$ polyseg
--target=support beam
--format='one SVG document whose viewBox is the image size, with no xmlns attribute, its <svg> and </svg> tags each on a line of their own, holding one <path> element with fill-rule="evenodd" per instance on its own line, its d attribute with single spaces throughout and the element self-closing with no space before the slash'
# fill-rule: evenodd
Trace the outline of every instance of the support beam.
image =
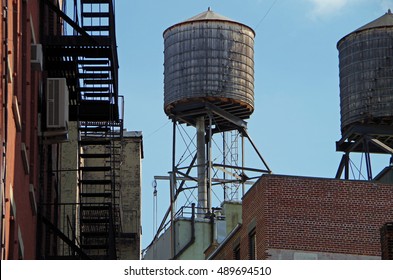
<svg viewBox="0 0 393 280">
<path fill-rule="evenodd" d="M 52 10 L 56 13 L 66 22 L 72 27 L 80 34 L 84 36 L 85 36 L 91 40 L 91 42 L 96 43 L 95 39 L 76 23 L 70 18 L 58 7 L 49 0 L 43 0 L 46 5 Z"/>
<path fill-rule="evenodd" d="M 265 166 L 269 174 L 270 172 L 271 174 L 271 170 L 264 159 L 263 158 L 256 146 L 249 135 L 246 128 L 243 128 L 241 131 L 241 132 L 250 142 L 255 151 Z"/>
<path fill-rule="evenodd" d="M 210 103 L 207 103 L 205 107 L 213 113 L 232 123 L 238 127 L 243 129 L 247 128 L 247 122 L 246 122 L 241 119 L 214 105 Z"/>
<path fill-rule="evenodd" d="M 393 149 L 387 145 L 383 143 L 377 139 L 370 139 L 370 140 L 373 144 L 377 146 L 386 152 L 386 153 L 391 154 L 393 155 Z"/>
</svg>

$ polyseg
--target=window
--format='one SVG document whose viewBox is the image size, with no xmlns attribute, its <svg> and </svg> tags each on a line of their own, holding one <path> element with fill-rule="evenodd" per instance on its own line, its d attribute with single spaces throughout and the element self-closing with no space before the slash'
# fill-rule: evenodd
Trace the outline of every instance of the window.
<svg viewBox="0 0 393 280">
<path fill-rule="evenodd" d="M 236 260 L 240 260 L 240 245 L 237 245 L 233 250 L 233 259 Z"/>
<path fill-rule="evenodd" d="M 256 242 L 256 234 L 255 227 L 249 234 L 249 259 L 252 260 L 257 259 Z"/>
</svg>

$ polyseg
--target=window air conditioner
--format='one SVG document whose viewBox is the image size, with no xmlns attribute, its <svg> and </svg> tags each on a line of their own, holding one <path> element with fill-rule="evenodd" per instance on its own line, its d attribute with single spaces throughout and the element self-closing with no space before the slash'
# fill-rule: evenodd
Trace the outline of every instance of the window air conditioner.
<svg viewBox="0 0 393 280">
<path fill-rule="evenodd" d="M 42 70 L 43 62 L 42 45 L 40 44 L 31 44 L 31 65 L 32 69 L 37 70 Z"/>
<path fill-rule="evenodd" d="M 69 107 L 68 105 L 69 101 L 68 90 L 65 78 L 47 78 L 47 114 L 46 122 L 47 128 L 56 129 L 68 128 L 68 121 Z"/>
</svg>

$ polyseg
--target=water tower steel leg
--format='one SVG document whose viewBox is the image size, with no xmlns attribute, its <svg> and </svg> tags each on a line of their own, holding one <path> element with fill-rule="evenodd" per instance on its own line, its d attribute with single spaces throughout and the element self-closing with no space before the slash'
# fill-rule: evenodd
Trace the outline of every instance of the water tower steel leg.
<svg viewBox="0 0 393 280">
<path fill-rule="evenodd" d="M 349 162 L 350 160 L 349 153 L 346 153 L 345 156 L 345 179 L 348 180 L 349 180 Z"/>
<path fill-rule="evenodd" d="M 369 141 L 368 137 L 364 137 L 364 141 L 365 155 L 366 165 L 368 180 L 372 180 L 372 175 L 371 160 L 369 146 Z"/>
<path fill-rule="evenodd" d="M 171 258 L 172 260 L 175 255 L 175 226 L 174 222 L 175 208 L 175 201 L 176 179 L 176 152 L 175 154 L 176 146 L 176 119 L 173 119 L 173 135 L 172 156 L 172 170 L 170 176 L 170 198 L 171 220 Z"/>
<path fill-rule="evenodd" d="M 198 169 L 197 167 L 198 177 L 198 213 L 205 212 L 200 210 L 207 208 L 207 194 L 206 187 L 207 189 L 206 178 L 206 167 L 205 144 L 205 120 L 204 116 L 201 116 L 196 119 L 197 139 L 197 163 Z"/>
<path fill-rule="evenodd" d="M 342 157 L 335 177 L 337 179 L 341 179 L 341 177 L 343 173 L 345 170 L 344 179 L 348 180 L 349 178 L 349 153 L 345 153 Z"/>
<path fill-rule="evenodd" d="M 210 212 L 211 207 L 212 207 L 211 203 L 212 185 L 212 116 L 213 115 L 209 114 L 209 126 L 208 145 L 208 161 L 207 176 L 208 180 L 207 189 L 207 208 Z"/>
<path fill-rule="evenodd" d="M 244 137 L 243 133 L 241 133 L 242 149 L 242 170 L 244 170 L 245 164 L 245 144 Z M 242 185 L 242 198 L 245 194 L 245 183 L 243 180 Z"/>
<path fill-rule="evenodd" d="M 226 132 L 222 132 L 223 146 L 222 145 L 223 153 L 223 165 L 225 166 L 227 163 L 227 159 L 226 142 Z M 227 191 L 227 186 L 225 182 L 223 185 L 223 193 L 224 201 L 226 201 L 228 200 Z M 224 170 L 223 169 L 222 174 L 224 182 L 226 181 L 226 174 Z"/>
</svg>

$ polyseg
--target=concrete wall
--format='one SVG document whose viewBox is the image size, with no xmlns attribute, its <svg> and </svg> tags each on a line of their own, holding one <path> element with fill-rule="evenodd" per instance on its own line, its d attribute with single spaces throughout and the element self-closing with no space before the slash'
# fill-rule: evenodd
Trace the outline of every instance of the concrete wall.
<svg viewBox="0 0 393 280">
<path fill-rule="evenodd" d="M 169 260 L 171 257 L 171 230 L 167 229 L 152 245 L 146 252 L 144 256 L 143 257 L 144 260 Z"/>
<path fill-rule="evenodd" d="M 241 204 L 237 202 L 229 202 L 227 201 L 222 204 L 222 209 L 216 212 L 213 224 L 210 218 L 200 218 L 196 215 L 194 225 L 191 217 L 180 217 L 175 220 L 175 259 L 182 260 L 204 260 L 206 252 L 210 252 L 214 251 L 233 229 L 241 222 L 242 216 Z M 144 258 L 150 260 L 154 259 L 158 260 L 171 258 L 171 231 L 169 228 L 147 251 Z"/>
<path fill-rule="evenodd" d="M 216 254 L 215 259 L 231 259 L 236 244 L 240 246 L 240 253 L 241 259 L 249 259 L 249 234 L 252 230 L 256 230 L 257 250 L 257 259 L 303 258 L 334 259 L 377 259 L 381 257 L 380 229 L 386 222 L 393 220 L 393 185 L 362 181 L 349 181 L 329 179 L 273 175 L 264 175 L 247 193 L 243 199 L 243 223 L 238 233 L 225 243 Z"/>
<path fill-rule="evenodd" d="M 78 240 L 80 228 L 77 222 L 78 218 L 78 210 L 77 206 L 71 205 L 79 202 L 78 183 L 79 175 L 77 170 L 78 166 L 78 151 L 79 147 L 78 140 L 78 127 L 77 122 L 69 122 L 68 142 L 60 144 L 60 164 L 59 166 L 60 170 L 59 175 L 58 190 L 59 204 L 70 204 L 58 209 L 60 218 L 57 225 L 60 231 L 67 235 L 72 241 L 72 231 L 70 228 L 69 222 L 70 222 L 75 233 L 75 236 Z M 67 255 L 71 252 L 71 248 L 63 242 L 57 242 L 57 248 L 58 252 L 62 252 L 62 254 Z"/>
<path fill-rule="evenodd" d="M 123 223 L 123 233 L 136 233 L 140 234 L 141 230 L 140 218 L 141 208 L 141 196 L 142 174 L 142 160 L 143 156 L 142 145 L 142 137 L 140 133 L 134 132 L 134 135 L 127 133 L 123 139 L 122 148 L 122 164 L 120 168 L 121 197 L 122 199 L 121 206 L 123 217 L 122 221 Z"/>
<path fill-rule="evenodd" d="M 225 201 L 222 206 L 223 209 L 223 213 L 225 217 L 226 225 L 226 232 L 227 236 L 239 223 L 242 223 L 242 204 L 241 202 L 237 202 Z"/>
<path fill-rule="evenodd" d="M 119 259 L 140 259 L 141 249 L 141 199 L 142 177 L 142 165 L 143 153 L 142 136 L 141 132 L 125 132 L 122 143 L 122 163 L 120 167 L 120 176 L 119 176 L 121 187 L 121 203 L 122 225 L 123 235 L 119 240 L 118 246 L 120 253 Z"/>
<path fill-rule="evenodd" d="M 191 219 L 178 220 L 175 224 L 176 228 L 176 254 L 180 255 L 178 255 L 176 259 L 181 260 L 202 260 L 205 259 L 204 252 L 210 245 L 212 241 L 212 227 L 211 223 L 209 219 L 201 219 L 197 218 L 195 222 L 195 239 L 184 252 L 179 254 L 183 248 L 190 242 L 192 234 L 191 225 Z"/>
<path fill-rule="evenodd" d="M 209 219 L 204 219 L 196 218 L 195 224 L 194 241 L 192 241 L 192 220 L 188 218 L 182 218 L 175 221 L 175 259 L 180 260 L 201 260 L 205 259 L 204 252 L 211 244 L 211 231 L 212 227 Z M 144 257 L 145 260 L 166 260 L 171 259 L 171 227 L 165 231 L 153 245 L 149 248 Z"/>
<path fill-rule="evenodd" d="M 78 128 L 76 122 L 69 122 L 69 141 L 61 145 L 61 169 L 59 187 L 59 203 L 73 203 L 77 202 L 77 198 L 78 174 L 77 170 L 78 166 Z"/>
</svg>

